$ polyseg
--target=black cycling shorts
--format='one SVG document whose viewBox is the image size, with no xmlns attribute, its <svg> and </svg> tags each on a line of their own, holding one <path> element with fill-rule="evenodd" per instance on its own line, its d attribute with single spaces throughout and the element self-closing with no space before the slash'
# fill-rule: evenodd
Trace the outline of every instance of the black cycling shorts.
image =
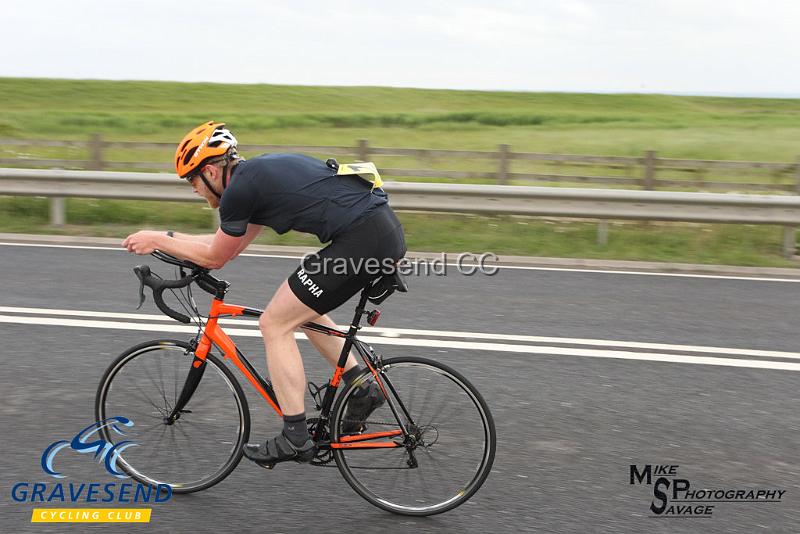
<svg viewBox="0 0 800 534">
<path fill-rule="evenodd" d="M 288 279 L 289 286 L 298 299 L 321 315 L 325 314 L 339 307 L 370 282 L 385 272 L 392 272 L 397 261 L 404 257 L 406 248 L 402 226 L 388 204 L 384 204 L 337 235 L 329 245 L 316 253 L 305 257 L 298 268 Z"/>
</svg>

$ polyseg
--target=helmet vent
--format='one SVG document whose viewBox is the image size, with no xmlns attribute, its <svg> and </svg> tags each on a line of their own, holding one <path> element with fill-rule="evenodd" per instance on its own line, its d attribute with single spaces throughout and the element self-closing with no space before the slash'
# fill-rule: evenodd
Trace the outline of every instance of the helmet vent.
<svg viewBox="0 0 800 534">
<path fill-rule="evenodd" d="M 191 150 L 184 155 L 183 162 L 184 165 L 187 165 L 191 159 L 195 151 L 191 151 Z"/>
</svg>

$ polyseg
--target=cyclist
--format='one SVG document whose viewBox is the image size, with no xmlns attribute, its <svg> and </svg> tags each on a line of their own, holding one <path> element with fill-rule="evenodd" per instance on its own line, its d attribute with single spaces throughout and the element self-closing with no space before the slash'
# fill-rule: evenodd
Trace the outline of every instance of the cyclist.
<svg viewBox="0 0 800 534">
<path fill-rule="evenodd" d="M 403 257 L 406 251 L 402 226 L 389 206 L 386 194 L 357 175 L 343 176 L 337 174 L 334 166 L 307 156 L 295 154 L 265 154 L 246 161 L 237 154 L 237 140 L 223 123 L 209 121 L 191 130 L 178 145 L 175 156 L 176 174 L 188 181 L 196 194 L 204 198 L 210 207 L 219 208 L 220 226 L 214 235 L 191 235 L 171 232 L 141 231 L 130 235 L 122 243 L 129 251 L 138 254 L 148 254 L 157 249 L 208 268 L 218 269 L 238 255 L 267 225 L 281 235 L 291 230 L 315 234 L 322 243 L 331 242 L 316 254 L 306 257 L 274 294 L 259 321 L 265 345 L 268 370 L 284 417 L 284 431 L 264 443 L 245 445 L 245 456 L 264 465 L 289 460 L 307 462 L 315 458 L 316 448 L 308 433 L 304 404 L 305 374 L 294 332 L 308 320 L 334 327 L 328 314 L 381 274 L 375 264 L 385 269 Z M 384 402 L 375 382 L 368 381 L 362 384 L 346 417 L 353 432 L 357 432 L 368 415 Z M 307 331 L 308 340 L 334 366 L 343 350 L 343 339 Z M 350 353 L 342 377 L 349 385 L 363 370 Z"/>
</svg>

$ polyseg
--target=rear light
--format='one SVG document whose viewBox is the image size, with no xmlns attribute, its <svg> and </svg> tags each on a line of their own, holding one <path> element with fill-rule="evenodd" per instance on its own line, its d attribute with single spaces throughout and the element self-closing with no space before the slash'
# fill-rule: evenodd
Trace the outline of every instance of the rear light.
<svg viewBox="0 0 800 534">
<path fill-rule="evenodd" d="M 370 326 L 375 326 L 375 325 L 380 317 L 381 313 L 380 310 L 375 309 L 370 312 L 369 312 L 367 317 L 367 321 Z"/>
</svg>

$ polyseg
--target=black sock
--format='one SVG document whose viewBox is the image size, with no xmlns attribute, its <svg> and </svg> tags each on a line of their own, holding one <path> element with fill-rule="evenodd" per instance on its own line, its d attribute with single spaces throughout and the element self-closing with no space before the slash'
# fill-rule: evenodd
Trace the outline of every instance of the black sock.
<svg viewBox="0 0 800 534">
<path fill-rule="evenodd" d="M 345 382 L 348 386 L 356 379 L 358 375 L 360 375 L 364 368 L 357 363 L 356 366 L 345 372 L 344 372 L 342 376 Z"/>
<path fill-rule="evenodd" d="M 300 414 L 289 416 L 284 416 L 284 427 L 283 432 L 292 444 L 299 447 L 306 443 L 306 442 L 310 437 L 307 426 L 306 416 L 305 412 Z"/>
</svg>

